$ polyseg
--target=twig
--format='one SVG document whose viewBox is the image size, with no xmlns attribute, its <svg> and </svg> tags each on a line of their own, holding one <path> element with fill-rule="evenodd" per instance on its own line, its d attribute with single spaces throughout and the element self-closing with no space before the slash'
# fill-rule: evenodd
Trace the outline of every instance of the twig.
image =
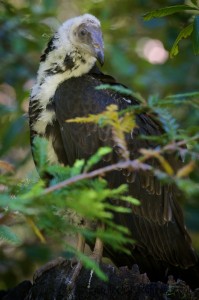
<svg viewBox="0 0 199 300">
<path fill-rule="evenodd" d="M 199 139 L 199 135 L 198 134 L 185 140 L 181 140 L 178 142 L 174 142 L 172 143 L 167 145 L 160 150 L 163 152 L 169 150 L 174 150 L 179 149 L 180 146 L 183 146 L 187 144 L 188 142 L 197 140 Z"/>
<path fill-rule="evenodd" d="M 180 148 L 181 146 L 185 146 L 188 142 L 197 140 L 199 139 L 199 135 L 197 135 L 190 138 L 186 140 L 181 140 L 178 142 L 174 142 L 167 145 L 159 149 L 148 149 L 142 148 L 138 151 L 142 154 L 145 154 L 142 156 L 140 156 L 138 160 L 141 162 L 143 162 L 152 157 L 155 157 L 164 153 L 167 151 L 178 151 L 181 153 L 193 153 L 193 156 L 194 154 L 196 158 L 198 158 L 198 154 L 194 152 L 192 152 L 185 148 Z"/>
<path fill-rule="evenodd" d="M 111 171 L 119 169 L 125 169 L 130 168 L 135 170 L 139 169 L 146 170 L 153 170 L 153 169 L 150 165 L 139 162 L 137 159 L 132 161 L 131 160 L 123 161 L 125 162 L 120 162 L 101 168 L 93 171 L 89 173 L 83 173 L 63 181 L 53 186 L 49 187 L 44 190 L 43 195 L 45 195 L 57 190 L 58 190 L 66 186 L 68 186 L 77 182 L 81 180 L 92 178 L 97 176 L 102 175 L 105 173 L 111 172 Z"/>
<path fill-rule="evenodd" d="M 91 178 L 119 169 L 125 169 L 130 168 L 133 170 L 137 170 L 139 169 L 153 171 L 153 167 L 143 162 L 148 159 L 153 155 L 147 154 L 138 159 L 132 160 L 128 160 L 121 162 L 116 163 L 87 173 L 80 174 L 71 178 L 65 180 L 53 186 L 49 187 L 44 190 L 43 195 L 45 195 L 75 183 L 82 180 Z M 184 140 L 167 145 L 161 149 L 157 150 L 152 150 L 160 154 L 169 150 L 176 151 L 174 150 L 179 150 L 179 147 L 185 145 L 187 142 L 199 139 L 199 135 L 197 135 L 187 140 Z"/>
</svg>

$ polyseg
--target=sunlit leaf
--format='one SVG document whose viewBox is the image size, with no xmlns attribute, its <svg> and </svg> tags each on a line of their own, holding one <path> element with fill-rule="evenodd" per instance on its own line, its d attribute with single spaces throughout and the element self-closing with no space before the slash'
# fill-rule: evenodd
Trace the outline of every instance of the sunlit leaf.
<svg viewBox="0 0 199 300">
<path fill-rule="evenodd" d="M 159 155 L 157 157 L 163 168 L 165 170 L 167 174 L 172 175 L 174 174 L 173 168 L 172 167 L 169 163 L 163 156 Z"/>
<path fill-rule="evenodd" d="M 29 224 L 35 234 L 39 239 L 41 242 L 42 243 L 46 243 L 46 240 L 42 233 L 37 226 L 33 220 L 34 219 L 32 219 L 29 217 L 26 218 L 28 224 Z"/>
<path fill-rule="evenodd" d="M 167 174 L 172 175 L 174 174 L 174 172 L 171 165 L 169 163 L 161 154 L 154 150 L 141 149 L 140 151 L 144 156 L 144 158 L 145 156 L 147 160 L 148 159 L 152 157 L 153 157 L 157 158 L 163 168 L 166 172 Z"/>
<path fill-rule="evenodd" d="M 191 161 L 190 163 L 182 167 L 182 168 L 178 170 L 176 175 L 178 178 L 187 177 L 194 169 L 196 164 L 195 161 Z"/>
<path fill-rule="evenodd" d="M 112 105 L 107 106 L 105 111 L 99 114 L 90 114 L 89 116 L 85 117 L 78 117 L 74 119 L 70 119 L 65 121 L 68 122 L 85 123 L 89 123 L 91 122 L 96 123 L 100 126 L 102 127 L 107 126 L 111 126 L 112 128 L 112 137 L 115 142 L 115 144 L 119 147 L 120 151 L 120 156 L 124 158 L 124 159 L 128 159 L 129 157 L 129 151 L 128 151 L 126 142 L 125 137 L 125 132 L 131 132 L 136 125 L 135 120 L 135 116 L 133 112 L 127 112 L 122 117 L 120 113 L 119 115 L 118 108 L 118 106 L 114 104 L 110 104 Z"/>
<path fill-rule="evenodd" d="M 30 201 L 31 198 L 34 198 L 41 195 L 43 190 L 43 188 L 45 185 L 44 181 L 40 180 L 34 184 L 31 188 L 31 189 L 25 192 L 24 194 L 20 195 L 20 199 L 24 200 L 21 202 L 26 201 L 28 201 L 26 202 Z"/>
<path fill-rule="evenodd" d="M 120 197 L 121 200 L 131 203 L 133 205 L 139 206 L 141 204 L 139 200 L 133 197 L 129 196 L 124 196 Z"/>
<path fill-rule="evenodd" d="M 87 160 L 86 165 L 84 169 L 84 172 L 87 172 L 93 165 L 98 163 L 102 158 L 104 156 L 112 152 L 112 149 L 108 147 L 101 147 L 103 148 L 99 148 L 98 151 Z"/>
<path fill-rule="evenodd" d="M 132 210 L 129 208 L 121 206 L 113 205 L 108 205 L 107 203 L 106 207 L 112 211 L 119 213 L 131 213 Z"/>
<path fill-rule="evenodd" d="M 134 114 L 130 113 L 126 113 L 120 120 L 121 129 L 125 132 L 131 132 L 136 125 L 135 118 Z"/>
<path fill-rule="evenodd" d="M 111 196 L 114 197 L 115 195 L 118 196 L 118 194 L 124 194 L 126 191 L 127 193 L 128 187 L 126 184 L 123 184 L 118 187 L 114 189 L 111 189 Z"/>
<path fill-rule="evenodd" d="M 89 116 L 83 117 L 77 117 L 73 119 L 70 119 L 66 120 L 66 122 L 71 123 L 96 123 L 100 125 L 101 126 L 112 125 L 115 119 L 117 119 L 118 114 L 117 111 L 118 110 L 117 105 L 112 105 L 114 104 L 107 106 L 105 111 L 99 114 L 89 114 Z"/>
</svg>

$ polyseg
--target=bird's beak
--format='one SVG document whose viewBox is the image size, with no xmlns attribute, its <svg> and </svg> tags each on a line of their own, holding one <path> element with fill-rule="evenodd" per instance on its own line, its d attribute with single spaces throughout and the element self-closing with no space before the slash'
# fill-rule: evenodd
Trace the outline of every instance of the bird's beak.
<svg viewBox="0 0 199 300">
<path fill-rule="evenodd" d="M 101 30 L 94 30 L 92 33 L 92 42 L 94 53 L 94 55 L 100 64 L 102 66 L 104 63 L 104 47 L 102 35 Z"/>
<path fill-rule="evenodd" d="M 102 48 L 98 45 L 95 46 L 94 44 L 95 51 L 96 57 L 101 66 L 103 66 L 104 62 L 104 53 L 103 48 Z"/>
</svg>

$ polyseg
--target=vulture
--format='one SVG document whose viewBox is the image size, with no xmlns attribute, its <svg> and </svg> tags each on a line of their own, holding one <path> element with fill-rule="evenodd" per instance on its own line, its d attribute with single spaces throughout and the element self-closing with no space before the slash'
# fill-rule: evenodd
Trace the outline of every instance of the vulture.
<svg viewBox="0 0 199 300">
<path fill-rule="evenodd" d="M 47 155 L 49 164 L 60 164 L 72 166 L 77 159 L 87 159 L 96 152 L 99 147 L 106 146 L 112 147 L 113 152 L 109 159 L 104 159 L 97 167 L 102 167 L 120 161 L 120 152 L 112 137 L 111 130 L 91 123 L 70 123 L 65 121 L 77 117 L 84 117 L 90 114 L 98 114 L 106 110 L 106 107 L 112 104 L 117 105 L 119 111 L 139 104 L 138 100 L 109 88 L 103 89 L 95 89 L 102 84 L 124 87 L 111 76 L 103 74 L 100 69 L 104 62 L 104 46 L 100 22 L 96 17 L 90 14 L 85 14 L 65 21 L 50 40 L 45 50 L 41 56 L 36 82 L 31 91 L 29 110 L 30 133 L 33 156 L 34 152 L 33 141 L 36 136 L 44 137 L 48 140 Z M 193 287 L 199 287 L 199 270 L 198 256 L 192 246 L 191 239 L 185 226 L 182 210 L 178 202 L 179 192 L 173 184 L 161 184 L 150 172 L 122 170 L 117 169 L 105 175 L 109 188 L 115 188 L 124 183 L 128 184 L 128 194 L 140 200 L 141 206 L 131 206 L 131 213 L 114 213 L 114 222 L 127 227 L 136 243 L 132 245 L 126 245 L 132 254 L 130 255 L 120 253 L 106 245 L 102 245 L 98 239 L 95 245 L 95 251 L 100 261 L 102 252 L 111 259 L 116 266 L 131 266 L 137 263 L 141 272 L 146 272 L 150 280 L 166 280 L 171 273 L 177 278 L 183 279 Z M 156 120 L 145 112 L 136 114 L 136 126 L 131 133 L 125 135 L 131 159 L 139 157 L 139 149 L 143 148 L 147 149 L 157 147 L 151 139 L 140 139 L 139 135 L 154 136 L 160 136 L 164 131 Z M 178 168 L 180 160 L 169 154 L 168 160 L 174 169 Z M 85 241 L 80 236 L 78 246 L 80 250 L 84 249 Z M 151 160 L 150 164 L 156 167 L 157 161 Z M 81 216 L 77 223 L 82 224 Z"/>
</svg>

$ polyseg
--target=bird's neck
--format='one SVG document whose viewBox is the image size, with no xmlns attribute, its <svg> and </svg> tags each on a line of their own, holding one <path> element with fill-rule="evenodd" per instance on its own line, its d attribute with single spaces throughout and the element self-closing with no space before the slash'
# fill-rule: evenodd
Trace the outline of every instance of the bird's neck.
<svg viewBox="0 0 199 300">
<path fill-rule="evenodd" d="M 42 57 L 39 69 L 36 83 L 32 90 L 31 97 L 32 100 L 40 100 L 42 108 L 46 106 L 52 98 L 58 86 L 64 81 L 73 77 L 79 77 L 87 73 L 91 70 L 97 60 L 89 55 L 89 54 L 81 52 L 73 46 L 67 47 L 69 48 L 60 47 L 51 51 L 45 50 L 46 55 Z"/>
</svg>

